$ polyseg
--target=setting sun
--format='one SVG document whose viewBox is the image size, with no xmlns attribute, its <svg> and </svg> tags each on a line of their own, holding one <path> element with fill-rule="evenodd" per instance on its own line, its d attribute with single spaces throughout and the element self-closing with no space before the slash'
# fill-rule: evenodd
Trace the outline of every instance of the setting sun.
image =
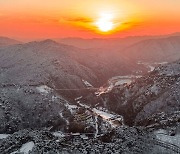
<svg viewBox="0 0 180 154">
<path fill-rule="evenodd" d="M 113 19 L 113 15 L 110 13 L 102 13 L 99 18 L 96 22 L 95 24 L 98 28 L 99 30 L 103 32 L 107 32 L 113 29 L 114 27 Z"/>
</svg>

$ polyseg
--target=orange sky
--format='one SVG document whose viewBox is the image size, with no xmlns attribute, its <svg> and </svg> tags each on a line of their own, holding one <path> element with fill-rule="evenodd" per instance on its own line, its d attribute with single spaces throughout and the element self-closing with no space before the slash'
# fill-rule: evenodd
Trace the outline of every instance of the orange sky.
<svg viewBox="0 0 180 154">
<path fill-rule="evenodd" d="M 88 38 L 99 37 L 122 37 L 130 35 L 155 35 L 171 33 L 180 31 L 180 0 L 0 0 L 0 36 L 6 36 L 19 39 L 23 39 L 28 40 L 46 38 L 78 37 Z M 114 26 L 113 30 L 112 30 L 107 33 L 102 33 L 94 23 L 98 20 L 99 16 L 103 13 L 112 14 L 113 17 L 112 21 Z"/>
</svg>

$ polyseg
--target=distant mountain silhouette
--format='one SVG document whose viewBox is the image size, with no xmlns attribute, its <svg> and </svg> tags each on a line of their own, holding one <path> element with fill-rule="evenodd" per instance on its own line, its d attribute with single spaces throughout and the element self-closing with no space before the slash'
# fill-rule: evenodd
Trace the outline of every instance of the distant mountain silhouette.
<svg viewBox="0 0 180 154">
<path fill-rule="evenodd" d="M 107 39 L 95 38 L 91 39 L 75 38 L 71 37 L 69 38 L 57 39 L 53 39 L 60 43 L 63 43 L 68 45 L 72 45 L 76 47 L 87 49 L 92 48 L 99 48 L 105 50 L 116 51 L 121 50 L 134 44 L 142 41 L 145 40 L 149 39 L 164 38 L 172 36 L 180 36 L 180 33 L 176 32 L 178 33 L 175 33 L 167 35 L 147 36 L 149 35 L 141 36 L 130 36 L 123 38 L 111 38 Z"/>
<path fill-rule="evenodd" d="M 163 38 L 151 39 L 142 41 L 130 46 L 122 51 L 121 52 L 123 55 L 131 59 L 133 59 L 137 61 L 145 61 L 143 62 L 154 61 L 158 62 L 161 61 L 168 61 L 166 62 L 178 60 L 180 57 L 180 36 L 170 36 L 172 37 Z"/>
<path fill-rule="evenodd" d="M 17 44 L 23 43 L 21 42 L 7 37 L 4 37 L 0 36 L 0 48 L 1 46 L 5 46 Z"/>
</svg>

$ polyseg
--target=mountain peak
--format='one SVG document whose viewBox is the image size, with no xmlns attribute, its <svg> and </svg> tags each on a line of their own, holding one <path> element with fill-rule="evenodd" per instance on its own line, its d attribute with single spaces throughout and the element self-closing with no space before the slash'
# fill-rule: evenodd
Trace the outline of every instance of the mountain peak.
<svg viewBox="0 0 180 154">
<path fill-rule="evenodd" d="M 59 44 L 55 41 L 50 39 L 47 39 L 39 42 L 42 44 L 57 44 L 55 45 Z"/>
<path fill-rule="evenodd" d="M 21 42 L 7 37 L 1 36 L 0 37 L 0 46 L 5 46 L 17 44 L 23 43 Z"/>
<path fill-rule="evenodd" d="M 45 39 L 47 40 L 35 41 L 34 41 L 26 43 L 26 45 L 30 46 L 28 45 L 33 46 L 31 45 L 36 46 L 42 46 L 40 47 L 44 46 L 42 47 L 47 46 L 45 47 L 50 46 L 54 46 L 52 47 L 57 46 L 60 44 L 58 43 L 57 42 L 50 39 Z"/>
</svg>

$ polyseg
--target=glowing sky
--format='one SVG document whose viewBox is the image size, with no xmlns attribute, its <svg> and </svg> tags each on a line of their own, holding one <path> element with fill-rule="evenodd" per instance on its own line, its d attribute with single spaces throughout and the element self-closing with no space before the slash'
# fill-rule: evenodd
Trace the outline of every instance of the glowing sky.
<svg viewBox="0 0 180 154">
<path fill-rule="evenodd" d="M 71 37 L 81 37 L 85 38 L 100 37 L 122 37 L 130 35 L 149 35 L 147 34 L 155 35 L 171 33 L 180 31 L 180 0 L 0 0 L 0 36 L 5 36 L 22 39 L 52 38 Z"/>
</svg>

